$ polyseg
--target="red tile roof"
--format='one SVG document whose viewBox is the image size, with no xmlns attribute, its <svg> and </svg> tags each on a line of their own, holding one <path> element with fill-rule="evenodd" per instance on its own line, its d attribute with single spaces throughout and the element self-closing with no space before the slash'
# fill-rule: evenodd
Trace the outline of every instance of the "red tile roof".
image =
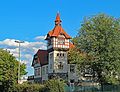
<svg viewBox="0 0 120 92">
<path fill-rule="evenodd" d="M 56 23 L 60 24 L 62 22 L 60 18 L 60 14 L 58 12 L 56 18 L 55 23 Z"/>
<path fill-rule="evenodd" d="M 37 64 L 38 62 L 41 66 L 44 65 L 48 64 L 48 54 L 47 50 L 43 50 L 39 49 L 35 55 L 37 55 Z M 34 59 L 35 59 L 34 57 L 33 61 L 34 63 Z M 33 66 L 34 66 L 33 62 L 32 65 Z"/>
<path fill-rule="evenodd" d="M 57 14 L 55 22 L 55 26 L 54 29 L 48 32 L 46 39 L 48 39 L 48 37 L 57 37 L 61 34 L 62 34 L 68 39 L 72 38 L 65 32 L 60 23 L 61 23 L 60 16 L 61 15 Z"/>
<path fill-rule="evenodd" d="M 41 65 L 49 64 L 48 63 L 48 54 L 47 50 L 41 50 L 39 49 L 37 53 L 38 58 Z"/>
<path fill-rule="evenodd" d="M 75 46 L 71 41 L 69 44 L 69 48 L 74 48 Z"/>
<path fill-rule="evenodd" d="M 55 28 L 47 34 L 51 37 L 57 37 L 61 34 L 62 34 L 68 39 L 72 38 L 64 31 L 64 29 L 60 26 L 55 26 Z"/>
</svg>

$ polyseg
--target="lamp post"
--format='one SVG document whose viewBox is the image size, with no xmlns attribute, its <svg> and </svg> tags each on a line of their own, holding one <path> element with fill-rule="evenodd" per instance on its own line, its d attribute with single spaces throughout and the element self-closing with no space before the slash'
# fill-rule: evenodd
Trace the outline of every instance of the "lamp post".
<svg viewBox="0 0 120 92">
<path fill-rule="evenodd" d="M 20 44 L 25 42 L 23 41 L 16 41 L 14 42 L 18 43 L 19 47 L 19 51 L 18 54 L 19 52 L 18 60 L 19 58 L 19 62 L 18 65 L 19 63 L 18 68 L 18 84 L 20 81 L 19 82 L 20 78 L 20 59 L 21 61 L 20 57 L 21 59 L 20 52 Z"/>
</svg>

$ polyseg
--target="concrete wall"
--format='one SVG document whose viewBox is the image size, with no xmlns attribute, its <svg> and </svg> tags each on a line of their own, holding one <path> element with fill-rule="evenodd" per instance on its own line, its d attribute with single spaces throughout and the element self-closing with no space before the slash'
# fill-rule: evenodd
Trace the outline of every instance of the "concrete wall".
<svg viewBox="0 0 120 92">
<path fill-rule="evenodd" d="M 74 80 L 76 83 L 78 80 L 77 71 L 76 70 L 77 66 L 74 64 L 68 64 L 68 80 L 70 83 L 70 80 Z M 70 65 L 74 65 L 75 67 L 75 72 L 70 72 Z"/>
</svg>

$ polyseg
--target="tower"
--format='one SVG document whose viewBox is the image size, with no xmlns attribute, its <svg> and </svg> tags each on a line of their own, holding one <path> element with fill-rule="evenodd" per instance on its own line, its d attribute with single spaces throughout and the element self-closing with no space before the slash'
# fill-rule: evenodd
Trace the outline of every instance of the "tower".
<svg viewBox="0 0 120 92">
<path fill-rule="evenodd" d="M 75 75 L 76 73 L 74 72 L 75 68 L 73 64 L 68 64 L 67 55 L 67 51 L 68 53 L 69 48 L 74 48 L 74 46 L 70 41 L 71 37 L 66 33 L 62 27 L 61 22 L 62 24 L 61 18 L 60 20 L 60 15 L 58 12 L 55 20 L 55 24 L 54 28 L 50 31 L 48 33 L 45 40 L 47 41 L 47 50 L 45 50 L 39 49 L 35 55 L 34 55 L 33 59 L 32 66 L 34 69 L 34 82 L 39 83 L 43 82 L 56 76 L 56 77 L 58 76 L 63 79 L 68 80 L 66 81 L 74 80 L 76 79 L 76 75 Z"/>
<path fill-rule="evenodd" d="M 68 49 L 69 51 L 70 43 L 70 38 L 71 38 L 64 30 L 61 25 L 61 21 L 62 22 L 60 18 L 60 14 L 58 12 L 55 20 L 55 28 L 54 26 L 53 30 L 49 31 L 46 38 L 47 42 L 48 59 L 49 63 L 48 64 L 48 77 L 50 78 L 54 75 L 56 75 L 63 78 L 67 78 L 66 75 L 67 77 L 68 69 L 67 54 Z"/>
</svg>

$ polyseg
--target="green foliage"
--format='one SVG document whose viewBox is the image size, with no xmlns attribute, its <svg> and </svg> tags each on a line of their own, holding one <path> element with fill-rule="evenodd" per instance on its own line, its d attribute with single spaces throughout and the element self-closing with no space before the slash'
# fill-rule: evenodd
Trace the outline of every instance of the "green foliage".
<svg viewBox="0 0 120 92">
<path fill-rule="evenodd" d="M 25 71 L 26 67 L 26 64 L 22 63 L 24 64 L 20 64 L 20 76 L 25 75 L 28 73 Z"/>
<path fill-rule="evenodd" d="M 65 92 L 64 89 L 65 85 L 64 81 L 63 81 L 59 79 L 52 79 L 47 81 L 43 84 L 30 84 L 27 82 L 22 84 L 18 84 L 14 86 L 14 88 L 10 90 L 10 92 L 14 92 L 12 91 L 17 92 Z"/>
<path fill-rule="evenodd" d="M 44 85 L 40 84 L 32 84 L 25 83 L 21 84 L 17 84 L 14 89 L 15 92 L 44 92 L 42 90 L 44 89 Z"/>
<path fill-rule="evenodd" d="M 45 88 L 44 92 L 64 92 L 64 89 L 65 83 L 59 79 L 50 79 L 52 80 L 48 80 L 45 84 Z"/>
<path fill-rule="evenodd" d="M 84 58 L 84 54 L 79 51 L 75 48 L 70 48 L 72 49 L 69 49 L 67 56 L 68 54 L 68 62 L 73 64 L 78 63 L 80 64 L 80 62 L 81 64 Z"/>
<path fill-rule="evenodd" d="M 18 63 L 19 63 L 16 59 L 15 57 L 10 54 L 8 54 L 10 53 L 2 49 L 0 49 L 0 80 L 2 83 L 4 87 L 4 89 L 6 92 L 10 89 L 13 88 L 13 84 L 14 86 L 17 82 L 18 76 L 17 77 L 18 73 L 17 75 L 18 71 Z M 21 73 L 22 75 L 26 74 L 25 68 L 26 70 L 26 68 L 24 64 L 21 64 Z"/>
<path fill-rule="evenodd" d="M 105 83 L 105 82 L 114 84 L 119 82 L 120 66 L 120 20 L 109 16 L 104 14 L 101 14 L 91 17 L 85 19 L 78 34 L 76 42 L 77 48 L 79 48 L 82 52 L 86 53 L 86 59 L 83 60 L 87 62 L 91 61 L 90 65 L 97 74 L 98 76 L 98 81 L 101 83 Z"/>
</svg>

